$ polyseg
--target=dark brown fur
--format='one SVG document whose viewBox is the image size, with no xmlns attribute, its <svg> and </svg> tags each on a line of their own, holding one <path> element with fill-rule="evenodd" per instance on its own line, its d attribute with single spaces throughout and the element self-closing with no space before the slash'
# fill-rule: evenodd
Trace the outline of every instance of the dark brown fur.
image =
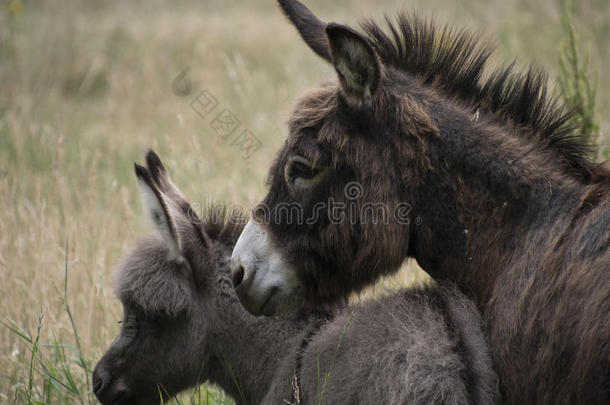
<svg viewBox="0 0 610 405">
<path fill-rule="evenodd" d="M 451 280 L 476 300 L 486 320 L 504 398 L 509 403 L 610 403 L 610 208 L 609 170 L 592 162 L 585 156 L 589 148 L 567 124 L 569 117 L 557 100 L 547 95 L 546 76 L 533 68 L 520 75 L 511 67 L 499 69 L 483 80 L 490 50 L 480 46 L 471 34 L 436 28 L 434 23 L 401 14 L 385 33 L 375 23 L 365 22 L 363 41 L 374 50 L 381 65 L 381 81 L 368 105 L 355 103 L 341 85 L 327 84 L 302 96 L 289 123 L 290 135 L 270 170 L 269 193 L 256 213 L 300 276 L 310 302 L 320 305 L 334 302 L 396 270 L 406 257 L 413 257 L 435 280 Z M 409 224 L 333 223 L 323 216 L 314 224 L 294 225 L 272 214 L 280 203 L 301 203 L 307 218 L 316 203 L 330 198 L 350 204 L 357 211 L 366 203 L 410 204 Z M 286 184 L 282 171 L 290 155 L 306 156 L 317 167 L 330 173 L 306 194 L 294 194 Z M 320 43 L 330 47 L 325 24 L 308 16 L 293 17 L 292 13 L 310 13 L 295 1 L 279 1 L 309 44 L 315 37 L 316 52 L 331 62 L 331 53 L 320 49 Z M 355 201 L 348 201 L 343 191 L 349 181 L 362 184 L 363 194 Z M 312 24 L 303 34 L 303 25 Z"/>
</svg>

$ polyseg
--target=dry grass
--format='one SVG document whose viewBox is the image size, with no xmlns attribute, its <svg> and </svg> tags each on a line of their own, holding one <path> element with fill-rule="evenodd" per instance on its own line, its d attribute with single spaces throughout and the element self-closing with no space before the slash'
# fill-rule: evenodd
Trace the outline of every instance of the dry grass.
<svg viewBox="0 0 610 405">
<path fill-rule="evenodd" d="M 195 201 L 205 198 L 250 205 L 263 196 L 266 171 L 285 134 L 284 123 L 296 95 L 333 75 L 332 70 L 312 55 L 270 0 L 251 2 L 233 0 L 100 2 L 71 1 L 1 2 L 0 16 L 0 253 L 0 320 L 12 319 L 35 337 L 39 314 L 44 313 L 39 342 L 74 342 L 72 326 L 62 303 L 65 264 L 70 274 L 66 300 L 73 313 L 85 358 L 94 362 L 117 334 L 121 310 L 112 292 L 111 269 L 135 238 L 150 229 L 141 215 L 131 166 L 151 146 L 162 155 L 178 185 Z M 354 23 L 362 16 L 379 16 L 404 6 L 461 26 L 474 27 L 499 43 L 499 57 L 534 62 L 554 70 L 557 65 L 557 43 L 561 32 L 558 1 L 493 0 L 489 2 L 436 0 L 418 1 L 310 0 L 306 3 L 329 19 Z M 606 0 L 582 1 L 578 26 L 591 55 L 591 64 L 599 73 L 601 125 L 608 144 L 610 79 L 602 74 L 610 61 L 610 8 Z M 238 149 L 219 138 L 208 124 L 212 117 L 201 118 L 188 104 L 199 89 L 208 89 L 223 107 L 229 108 L 262 142 L 262 147 L 246 162 Z M 16 393 L 28 385 L 30 355 L 19 336 L 0 326 L 0 403 L 25 403 Z M 183 98 L 172 93 L 172 81 L 185 67 L 191 67 L 192 94 Z M 399 284 L 412 282 L 414 272 L 403 271 Z M 86 390 L 83 377 L 73 363 L 80 389 Z M 69 397 L 54 396 L 54 403 L 67 402 Z"/>
</svg>

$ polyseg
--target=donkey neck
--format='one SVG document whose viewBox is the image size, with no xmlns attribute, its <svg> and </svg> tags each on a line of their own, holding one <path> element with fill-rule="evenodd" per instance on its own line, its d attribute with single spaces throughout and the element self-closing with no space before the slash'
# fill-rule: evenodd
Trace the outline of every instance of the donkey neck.
<svg viewBox="0 0 610 405">
<path fill-rule="evenodd" d="M 478 118 L 455 106 L 431 108 L 431 116 L 438 128 L 438 136 L 427 139 L 426 144 L 430 164 L 418 185 L 404 187 L 415 196 L 413 212 L 415 225 L 410 228 L 411 237 L 410 252 L 434 278 L 450 278 L 466 291 L 477 291 L 477 298 L 483 302 L 487 300 L 498 276 L 520 257 L 527 257 L 526 263 L 536 266 L 535 250 L 554 242 L 548 236 L 552 228 L 559 229 L 568 225 L 573 213 L 578 209 L 585 187 L 565 173 L 553 152 L 492 123 L 476 122 Z"/>
<path fill-rule="evenodd" d="M 293 360 L 303 336 L 309 328 L 310 320 L 285 319 L 277 317 L 255 317 L 245 311 L 232 291 L 228 291 L 217 299 L 217 307 L 214 311 L 214 318 L 208 320 L 212 329 L 209 340 L 209 350 L 212 363 L 210 370 L 210 379 L 234 397 L 238 403 L 256 404 L 262 402 L 274 380 L 280 379 L 280 384 L 285 379 L 286 389 L 289 393 L 292 374 L 284 376 L 286 364 L 293 366 Z"/>
</svg>

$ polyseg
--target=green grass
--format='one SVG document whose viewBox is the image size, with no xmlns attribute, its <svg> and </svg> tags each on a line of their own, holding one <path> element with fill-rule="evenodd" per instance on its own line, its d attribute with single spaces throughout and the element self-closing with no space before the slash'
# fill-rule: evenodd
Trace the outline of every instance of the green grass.
<svg viewBox="0 0 610 405">
<path fill-rule="evenodd" d="M 559 69 L 557 81 L 561 96 L 567 108 L 573 112 L 571 125 L 577 128 L 582 135 L 585 141 L 593 145 L 597 145 L 599 138 L 599 126 L 597 110 L 597 82 L 589 71 L 589 63 L 588 50 L 583 51 L 575 28 L 573 10 L 573 4 L 571 0 L 564 0 L 564 5 L 562 9 L 562 25 L 564 32 L 564 39 L 560 42 L 559 59 Z M 592 151 L 593 157 L 597 157 L 599 152 L 597 148 Z"/>
<path fill-rule="evenodd" d="M 286 132 L 284 123 L 298 94 L 335 74 L 310 51 L 277 9 L 274 0 L 250 2 L 239 0 L 182 0 L 175 2 L 152 0 L 90 2 L 79 0 L 13 0 L 0 3 L 0 262 L 0 386 L 0 404 L 46 403 L 96 403 L 90 389 L 90 371 L 117 334 L 122 308 L 113 293 L 112 270 L 137 237 L 151 230 L 140 209 L 132 164 L 153 147 L 166 162 L 176 182 L 192 201 L 215 200 L 252 205 L 264 195 L 266 171 Z M 472 27 L 498 43 L 497 61 L 516 59 L 523 65 L 531 61 L 548 69 L 554 81 L 561 76 L 557 44 L 566 42 L 566 32 L 561 19 L 562 1 L 491 0 L 487 2 L 471 0 L 381 0 L 306 1 L 327 19 L 352 23 L 367 15 L 377 17 L 406 7 L 462 27 Z M 610 4 L 604 0 L 592 0 L 573 4 L 574 45 L 564 49 L 576 50 L 581 64 L 565 63 L 566 72 L 597 72 L 595 107 L 602 156 L 609 157 L 610 77 L 602 74 L 610 63 Z M 247 161 L 240 150 L 218 136 L 210 126 L 213 116 L 199 117 L 190 106 L 193 96 L 207 88 L 218 100 L 220 108 L 229 108 L 262 142 L 261 148 Z M 178 398 L 181 404 L 223 404 L 232 402 L 215 387 L 203 386 Z M 409 283 L 421 277 L 411 265 L 396 277 L 380 283 L 367 294 Z M 192 92 L 185 97 L 172 93 L 172 80 L 189 65 Z"/>
<path fill-rule="evenodd" d="M 354 317 L 360 305 L 360 302 L 354 306 L 343 327 L 336 346 L 330 361 L 330 365 L 327 372 L 321 375 L 320 364 L 320 357 L 319 352 L 317 358 L 317 389 L 318 405 L 322 405 L 325 396 L 327 391 L 331 375 L 334 370 L 336 359 L 344 337 L 353 320 Z"/>
</svg>

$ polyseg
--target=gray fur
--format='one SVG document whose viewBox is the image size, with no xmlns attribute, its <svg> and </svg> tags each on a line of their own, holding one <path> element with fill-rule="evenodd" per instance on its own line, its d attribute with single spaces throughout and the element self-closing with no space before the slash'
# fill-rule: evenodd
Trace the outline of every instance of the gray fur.
<svg viewBox="0 0 610 405">
<path fill-rule="evenodd" d="M 491 404 L 496 402 L 497 382 L 481 326 L 481 319 L 473 303 L 457 292 L 455 288 L 412 289 L 342 310 L 316 334 L 306 349 L 303 359 L 302 386 L 302 400 L 307 404 L 318 402 L 325 375 L 329 376 L 323 402 L 329 404 L 471 404 Z M 294 363 L 291 358 L 282 370 L 278 392 L 282 392 Z M 277 393 L 272 390 L 266 403 L 279 403 Z M 320 366 L 320 377 L 318 378 L 318 359 Z"/>
<path fill-rule="evenodd" d="M 208 381 L 218 384 L 240 404 L 283 404 L 292 399 L 292 384 L 298 355 L 304 337 L 316 330 L 303 353 L 299 396 L 301 404 L 318 404 L 328 374 L 322 403 L 329 404 L 444 404 L 494 403 L 497 397 L 497 379 L 493 370 L 479 315 L 473 303 L 451 286 L 413 289 L 363 303 L 359 306 L 340 309 L 317 330 L 314 326 L 324 321 L 321 315 L 304 309 L 293 318 L 255 317 L 242 307 L 231 285 L 229 262 L 231 251 L 242 225 L 225 223 L 222 232 L 205 232 L 206 235 L 232 235 L 232 238 L 201 238 L 199 227 L 211 229 L 210 221 L 186 220 L 186 201 L 173 201 L 174 206 L 184 209 L 164 211 L 173 216 L 183 260 L 172 259 L 167 239 L 157 235 L 141 240 L 119 267 L 117 273 L 117 292 L 124 306 L 125 318 L 120 334 L 96 366 L 93 375 L 93 390 L 103 404 L 158 404 L 160 390 L 166 399 L 189 387 Z M 217 216 L 213 226 L 220 226 Z"/>
</svg>

